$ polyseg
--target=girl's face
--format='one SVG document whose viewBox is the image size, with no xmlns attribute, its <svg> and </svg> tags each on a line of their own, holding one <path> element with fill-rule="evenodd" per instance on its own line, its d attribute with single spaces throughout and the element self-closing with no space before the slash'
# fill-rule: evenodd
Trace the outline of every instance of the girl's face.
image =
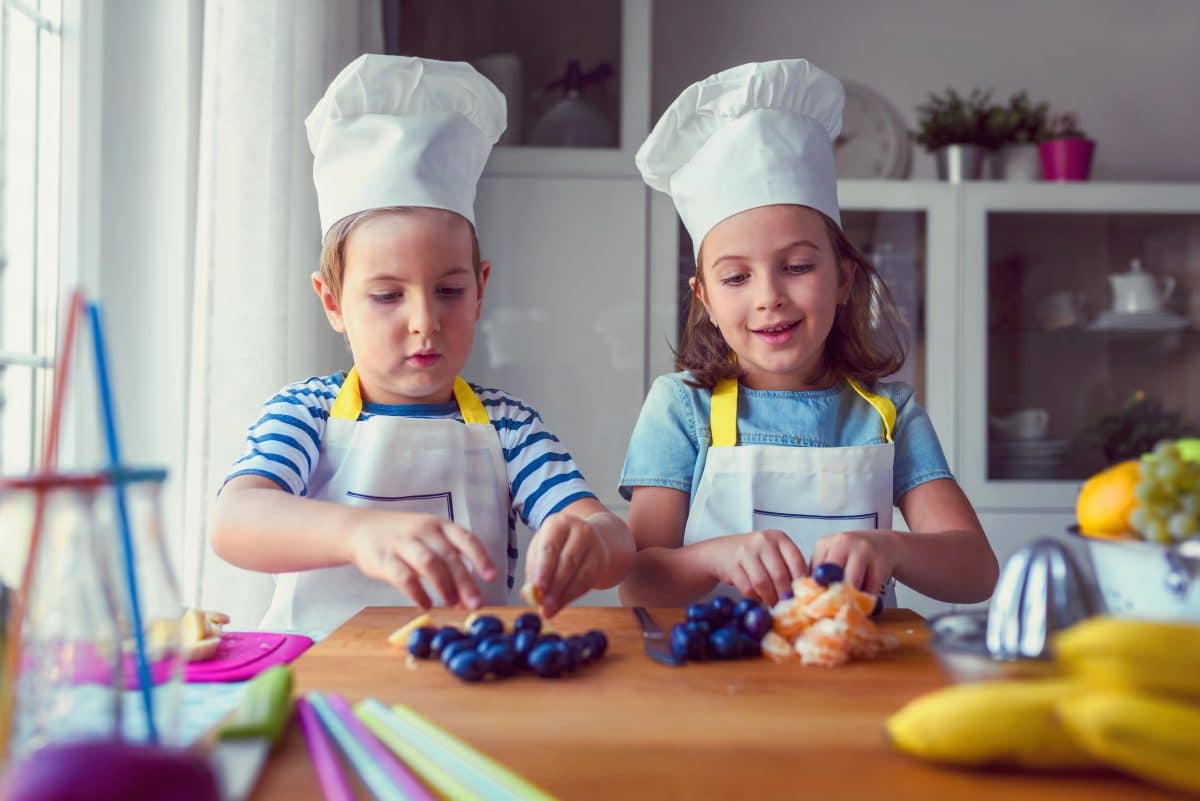
<svg viewBox="0 0 1200 801">
<path fill-rule="evenodd" d="M 809 377 L 820 373 L 825 341 L 832 328 L 838 304 L 848 295 L 854 264 L 841 269 L 820 213 L 797 205 L 769 205 L 748 210 L 721 221 L 703 238 L 701 280 L 692 279 L 692 287 L 725 340 L 737 356 L 747 386 L 759 390 L 810 390 Z"/>
<path fill-rule="evenodd" d="M 473 342 L 474 324 L 480 317 L 484 289 L 491 267 L 483 261 L 478 280 L 473 269 L 473 243 L 469 223 L 457 214 L 428 208 L 378 215 L 359 224 L 346 239 L 341 299 L 335 299 L 318 274 L 312 279 L 332 327 L 348 337 L 365 401 L 390 404 L 447 402 L 452 398 L 453 382 L 468 359 Z"/>
</svg>

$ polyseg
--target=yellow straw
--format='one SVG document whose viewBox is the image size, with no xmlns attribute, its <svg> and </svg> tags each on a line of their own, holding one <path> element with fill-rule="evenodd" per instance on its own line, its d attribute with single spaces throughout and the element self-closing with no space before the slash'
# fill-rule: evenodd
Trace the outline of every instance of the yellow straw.
<svg viewBox="0 0 1200 801">
<path fill-rule="evenodd" d="M 557 801 L 553 796 L 438 726 L 408 707 L 396 705 L 389 709 L 374 699 L 366 699 L 355 706 L 355 712 L 376 735 L 404 759 L 451 801 L 466 801 L 470 799 L 510 799 L 514 801 Z"/>
</svg>

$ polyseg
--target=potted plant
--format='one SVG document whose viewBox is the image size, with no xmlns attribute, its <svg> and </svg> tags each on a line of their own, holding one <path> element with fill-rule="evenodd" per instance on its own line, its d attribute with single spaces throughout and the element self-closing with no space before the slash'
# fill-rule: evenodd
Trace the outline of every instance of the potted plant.
<svg viewBox="0 0 1200 801">
<path fill-rule="evenodd" d="M 991 92 L 975 89 L 965 98 L 953 89 L 948 88 L 943 95 L 930 94 L 928 100 L 917 108 L 917 129 L 910 132 L 910 138 L 936 156 L 939 179 L 954 181 L 971 180 L 980 178 L 984 150 L 993 144 L 987 121 L 991 109 L 990 100 Z"/>
<path fill-rule="evenodd" d="M 997 105 L 989 112 L 988 127 L 997 143 L 991 160 L 992 177 L 1013 181 L 1037 181 L 1043 177 L 1038 142 L 1046 130 L 1049 112 L 1049 104 L 1045 102 L 1032 103 L 1027 92 L 1023 90 L 1012 95 L 1006 105 Z"/>
<path fill-rule="evenodd" d="M 1153 448 L 1158 442 L 1196 436 L 1200 431 L 1177 410 L 1168 410 L 1160 400 L 1148 396 L 1140 389 L 1130 397 L 1121 409 L 1093 420 L 1082 430 L 1080 438 L 1085 444 L 1098 447 L 1103 452 L 1105 463 L 1111 465 L 1131 459 L 1136 459 Z"/>
<path fill-rule="evenodd" d="M 1073 111 L 1051 115 L 1039 143 L 1039 153 L 1045 179 L 1051 181 L 1083 181 L 1088 180 L 1095 144 L 1079 127 L 1077 115 Z"/>
</svg>

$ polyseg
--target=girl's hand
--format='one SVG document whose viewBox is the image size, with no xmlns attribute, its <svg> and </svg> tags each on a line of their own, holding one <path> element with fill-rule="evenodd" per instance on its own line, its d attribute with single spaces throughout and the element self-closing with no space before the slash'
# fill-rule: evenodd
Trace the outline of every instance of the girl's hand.
<svg viewBox="0 0 1200 801">
<path fill-rule="evenodd" d="M 824 537 L 818 540 L 814 547 L 812 564 L 834 563 L 843 567 L 844 581 L 868 594 L 878 595 L 885 581 L 893 574 L 898 562 L 898 544 L 895 532 L 889 531 L 867 530 L 842 532 Z"/>
<path fill-rule="evenodd" d="M 402 591 L 423 610 L 433 605 L 422 580 L 431 583 L 446 605 L 475 609 L 481 604 L 481 594 L 466 565 L 471 565 L 476 574 L 489 581 L 495 577 L 496 570 L 481 542 L 463 527 L 434 515 L 390 512 L 377 510 L 365 510 L 360 522 L 351 533 L 352 561 L 366 576 L 389 583 Z"/>
<path fill-rule="evenodd" d="M 542 616 L 551 617 L 562 608 L 595 586 L 600 578 L 607 573 L 609 565 L 609 553 L 603 540 L 587 520 L 564 511 L 547 517 L 531 542 L 531 548 L 526 565 L 526 585 L 535 589 L 532 596 L 538 600 Z"/>
<path fill-rule="evenodd" d="M 733 586 L 743 595 L 771 606 L 790 593 L 792 580 L 809 574 L 801 551 L 784 532 L 777 530 L 762 530 L 744 534 L 734 535 L 707 540 L 702 545 L 706 552 L 710 573 L 714 579 Z"/>
</svg>

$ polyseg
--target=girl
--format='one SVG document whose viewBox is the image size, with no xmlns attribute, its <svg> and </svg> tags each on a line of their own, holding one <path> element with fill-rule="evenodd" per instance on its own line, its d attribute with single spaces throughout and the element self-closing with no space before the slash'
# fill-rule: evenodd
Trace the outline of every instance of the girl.
<svg viewBox="0 0 1200 801">
<path fill-rule="evenodd" d="M 627 604 L 682 605 L 716 588 L 774 604 L 815 564 L 841 565 L 846 581 L 895 605 L 892 577 L 938 600 L 966 603 L 986 599 L 994 586 L 998 564 L 969 502 L 954 481 L 928 417 L 906 384 L 879 382 L 900 367 L 905 356 L 894 307 L 877 274 L 840 229 L 832 144 L 840 129 L 843 92 L 840 82 L 802 59 L 742 65 L 688 87 L 668 109 L 637 154 L 637 165 L 649 186 L 670 193 L 696 248 L 691 307 L 676 359 L 678 372 L 655 380 L 634 431 L 621 479 L 621 493 L 631 500 L 629 521 L 639 552 L 621 594 Z M 898 505 L 912 533 L 892 530 L 892 504 Z"/>
</svg>

